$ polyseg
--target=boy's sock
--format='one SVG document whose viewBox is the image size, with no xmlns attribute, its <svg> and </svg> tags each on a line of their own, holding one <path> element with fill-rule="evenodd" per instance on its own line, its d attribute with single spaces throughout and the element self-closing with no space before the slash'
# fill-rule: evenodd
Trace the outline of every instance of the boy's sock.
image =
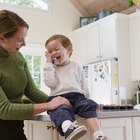
<svg viewBox="0 0 140 140">
<path fill-rule="evenodd" d="M 102 136 L 103 138 L 103 134 L 102 131 L 95 131 L 97 132 L 93 132 L 95 133 L 93 134 L 96 140 L 97 138 L 98 140 L 99 136 Z"/>
<path fill-rule="evenodd" d="M 65 133 L 70 126 L 71 126 L 72 122 L 69 120 L 65 120 L 62 124 L 62 126 L 61 126 L 64 133 Z"/>
</svg>

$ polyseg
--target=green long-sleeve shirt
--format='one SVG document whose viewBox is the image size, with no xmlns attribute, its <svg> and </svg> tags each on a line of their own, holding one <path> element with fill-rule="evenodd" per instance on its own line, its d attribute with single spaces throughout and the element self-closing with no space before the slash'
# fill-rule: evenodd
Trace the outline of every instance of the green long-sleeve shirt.
<svg viewBox="0 0 140 140">
<path fill-rule="evenodd" d="M 33 104 L 24 104 L 22 100 L 21 99 L 22 96 L 25 95 L 32 101 L 36 103 L 46 102 L 48 96 L 37 88 L 35 85 L 31 76 L 28 69 L 27 64 L 21 53 L 14 54 L 10 54 L 10 53 L 0 46 L 0 119 L 7 120 L 19 120 L 30 119 L 32 118 Z"/>
</svg>

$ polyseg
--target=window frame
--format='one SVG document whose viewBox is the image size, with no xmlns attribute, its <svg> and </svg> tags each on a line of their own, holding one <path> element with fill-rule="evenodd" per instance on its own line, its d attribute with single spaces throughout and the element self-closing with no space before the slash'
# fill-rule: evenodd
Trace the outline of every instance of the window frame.
<svg viewBox="0 0 140 140">
<path fill-rule="evenodd" d="M 40 13 L 50 15 L 51 11 L 51 4 L 50 0 L 43 0 L 48 6 L 48 10 L 45 10 L 37 8 L 32 8 L 20 5 L 14 5 L 0 2 L 0 8 L 3 9 L 7 9 L 13 11 L 18 10 L 24 12 L 36 13 Z"/>
<path fill-rule="evenodd" d="M 40 82 L 42 83 L 40 83 L 41 87 L 40 90 L 41 90 L 48 94 L 48 95 L 50 94 L 50 90 L 44 83 L 43 69 L 45 65 L 46 61 L 45 54 L 45 49 L 44 44 L 29 43 L 27 43 L 25 47 L 21 48 L 20 52 L 21 52 L 24 57 L 24 55 L 37 56 L 41 56 L 41 64 L 40 71 L 41 75 L 40 80 L 41 78 Z"/>
</svg>

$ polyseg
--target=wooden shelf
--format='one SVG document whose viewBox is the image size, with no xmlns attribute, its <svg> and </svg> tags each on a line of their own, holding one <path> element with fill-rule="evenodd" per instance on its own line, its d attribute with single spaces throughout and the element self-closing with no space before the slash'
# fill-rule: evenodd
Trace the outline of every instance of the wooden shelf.
<svg viewBox="0 0 140 140">
<path fill-rule="evenodd" d="M 121 13 L 126 14 L 130 14 L 136 12 L 137 9 L 140 9 L 140 6 L 133 6 L 125 10 L 120 12 Z"/>
<path fill-rule="evenodd" d="M 83 16 L 98 16 L 100 12 L 100 11 L 104 9 L 106 11 L 113 11 L 118 13 L 119 12 L 124 10 L 128 8 L 128 0 L 69 0 L 80 12 L 82 15 Z"/>
</svg>

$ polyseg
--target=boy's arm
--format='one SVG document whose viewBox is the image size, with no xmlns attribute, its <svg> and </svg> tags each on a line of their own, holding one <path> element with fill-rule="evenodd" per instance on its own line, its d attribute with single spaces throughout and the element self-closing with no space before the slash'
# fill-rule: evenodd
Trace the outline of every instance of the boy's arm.
<svg viewBox="0 0 140 140">
<path fill-rule="evenodd" d="M 45 85 L 51 88 L 54 88 L 58 82 L 55 69 L 53 64 L 51 63 L 46 63 L 44 69 L 43 68 L 44 81 Z"/>
</svg>

